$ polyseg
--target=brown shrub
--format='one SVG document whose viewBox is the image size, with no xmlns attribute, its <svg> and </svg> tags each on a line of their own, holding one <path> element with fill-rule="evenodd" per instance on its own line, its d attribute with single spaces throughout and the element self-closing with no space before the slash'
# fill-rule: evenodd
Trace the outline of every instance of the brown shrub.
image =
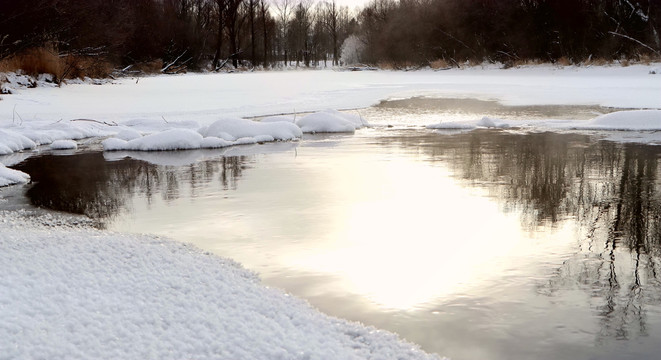
<svg viewBox="0 0 661 360">
<path fill-rule="evenodd" d="M 604 58 L 589 58 L 584 61 L 583 61 L 582 65 L 587 66 L 602 66 L 610 64 L 612 64 L 612 60 L 608 60 Z"/>
<path fill-rule="evenodd" d="M 555 64 L 559 66 L 569 66 L 573 63 L 567 57 L 563 56 L 557 59 L 556 58 Z"/>
<path fill-rule="evenodd" d="M 432 61 L 428 64 L 431 68 L 436 70 L 441 69 L 446 69 L 451 67 L 451 65 L 444 59 L 439 59 Z"/>
<path fill-rule="evenodd" d="M 383 70 L 392 70 L 397 69 L 397 67 L 395 63 L 391 61 L 381 61 L 377 63 L 377 67 Z"/>
<path fill-rule="evenodd" d="M 162 59 L 153 60 L 148 62 L 144 62 L 136 64 L 130 69 L 134 71 L 139 71 L 146 74 L 156 74 L 160 73 L 164 65 Z"/>
<path fill-rule="evenodd" d="M 38 48 L 29 49 L 2 61 L 3 65 L 2 64 L 3 71 L 16 71 L 21 70 L 26 74 L 34 76 L 43 73 L 48 73 L 56 75 L 61 71 L 59 55 L 55 49 L 51 47 L 44 47 Z"/>
<path fill-rule="evenodd" d="M 81 56 L 68 55 L 68 56 L 62 58 L 61 61 L 62 72 L 59 74 L 55 74 L 60 78 L 82 78 L 86 77 L 93 78 L 106 78 L 112 73 L 113 69 L 112 64 L 103 58 L 99 57 Z"/>
</svg>

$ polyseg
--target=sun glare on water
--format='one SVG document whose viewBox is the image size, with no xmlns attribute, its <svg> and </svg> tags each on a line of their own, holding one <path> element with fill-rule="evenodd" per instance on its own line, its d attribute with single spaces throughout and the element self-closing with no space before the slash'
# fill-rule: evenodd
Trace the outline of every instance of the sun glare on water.
<svg viewBox="0 0 661 360">
<path fill-rule="evenodd" d="M 343 278 L 344 285 L 354 293 L 362 294 L 381 307 L 397 309 L 410 309 L 436 298 L 460 292 L 467 287 L 478 286 L 493 274 L 498 274 L 509 265 L 502 259 L 527 249 L 522 244 L 525 240 L 518 217 L 500 212 L 497 204 L 475 190 L 459 186 L 451 177 L 448 170 L 415 161 L 396 160 L 385 162 L 363 162 L 352 170 L 372 174 L 368 178 L 381 180 L 373 184 L 344 183 L 341 177 L 332 182 L 338 187 L 354 189 L 355 201 L 346 208 L 339 207 L 332 221 L 342 225 L 336 228 L 335 241 L 325 243 L 323 248 L 307 254 L 299 254 L 287 260 L 311 271 L 336 274 Z"/>
</svg>

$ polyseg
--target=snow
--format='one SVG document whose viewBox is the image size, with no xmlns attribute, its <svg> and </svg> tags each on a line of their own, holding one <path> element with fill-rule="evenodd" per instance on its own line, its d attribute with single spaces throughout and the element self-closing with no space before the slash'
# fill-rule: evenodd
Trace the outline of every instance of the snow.
<svg viewBox="0 0 661 360">
<path fill-rule="evenodd" d="M 610 130 L 631 131 L 657 131 L 661 130 L 661 110 L 636 110 L 632 111 L 619 111 L 599 116 L 589 121 L 574 124 L 573 126 L 578 129 Z"/>
<path fill-rule="evenodd" d="M 203 138 L 199 133 L 193 130 L 185 129 L 171 129 L 127 141 L 116 138 L 110 138 L 103 141 L 104 150 L 110 151 L 121 150 L 150 151 L 181 150 L 200 149 Z"/>
<path fill-rule="evenodd" d="M 16 132 L 8 129 L 0 129 L 0 155 L 6 155 L 18 151 L 35 148 L 37 145 L 35 142 L 22 134 Z"/>
<path fill-rule="evenodd" d="M 128 141 L 136 139 L 142 137 L 141 133 L 133 129 L 129 128 L 121 130 L 114 137 L 121 140 Z"/>
<path fill-rule="evenodd" d="M 307 115 L 300 119 L 296 123 L 304 133 L 353 133 L 364 126 L 369 125 L 361 117 L 353 114 L 343 113 L 336 110 L 326 110 Z"/>
<path fill-rule="evenodd" d="M 620 131 L 636 132 L 645 131 L 657 131 L 661 130 L 661 110 L 627 110 L 623 111 L 616 111 L 611 113 L 600 115 L 590 120 L 541 120 L 529 121 L 496 119 L 487 117 L 478 120 L 450 121 L 427 125 L 428 129 L 447 129 L 468 130 L 482 128 L 507 128 L 511 127 L 538 130 L 574 130 L 583 131 L 587 130 Z"/>
<path fill-rule="evenodd" d="M 30 181 L 30 176 L 23 172 L 5 167 L 1 162 L 0 165 L 0 187 L 6 186 L 8 185 L 22 183 L 26 183 Z"/>
<path fill-rule="evenodd" d="M 486 116 L 478 120 L 458 121 L 444 122 L 436 124 L 427 125 L 427 128 L 432 129 L 447 129 L 445 130 L 453 129 L 460 130 L 482 128 L 507 128 L 512 126 L 504 120 L 487 117 Z"/>
<path fill-rule="evenodd" d="M 77 149 L 77 144 L 75 141 L 71 140 L 57 140 L 53 142 L 52 142 L 50 146 L 52 150 L 66 150 Z"/>
<path fill-rule="evenodd" d="M 313 359 L 436 359 L 391 333 L 324 315 L 305 302 L 275 289 L 264 287 L 256 275 L 230 260 L 211 255 L 191 246 L 152 236 L 126 235 L 92 230 L 77 218 L 65 219 L 19 211 L 0 213 L 0 264 L 4 264 L 0 284 L 0 354 L 7 359 Z"/>
<path fill-rule="evenodd" d="M 158 131 L 148 135 L 142 136 L 135 130 L 122 130 L 114 137 L 106 139 L 102 143 L 104 150 L 109 151 L 127 150 L 132 151 L 152 151 L 185 150 L 209 148 L 219 148 L 236 145 L 242 145 L 266 142 L 293 140 L 300 138 L 302 134 L 301 129 L 291 122 L 275 122 L 263 123 L 250 120 L 235 118 L 224 118 L 213 123 L 207 127 L 203 127 L 198 130 L 189 129 L 185 126 L 172 128 L 167 130 Z"/>
<path fill-rule="evenodd" d="M 290 122 L 283 121 L 275 122 L 260 122 L 236 118 L 223 118 L 216 121 L 207 127 L 198 131 L 204 136 L 213 136 L 223 138 L 226 140 L 233 140 L 241 138 L 252 138 L 267 135 L 277 140 L 293 140 L 301 137 L 302 133 L 300 128 Z M 226 139 L 227 133 L 234 139 Z M 263 137 L 260 141 L 266 141 Z"/>
</svg>

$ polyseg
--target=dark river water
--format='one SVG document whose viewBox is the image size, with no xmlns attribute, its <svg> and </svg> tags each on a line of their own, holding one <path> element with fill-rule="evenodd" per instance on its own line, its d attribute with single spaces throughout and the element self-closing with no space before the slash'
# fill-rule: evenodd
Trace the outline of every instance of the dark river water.
<svg viewBox="0 0 661 360">
<path fill-rule="evenodd" d="M 234 259 L 260 274 L 265 284 L 281 288 L 307 300 L 323 312 L 392 331 L 432 352 L 455 359 L 658 359 L 661 350 L 661 147 L 603 141 L 596 134 L 522 133 L 515 130 L 477 130 L 470 132 L 437 133 L 419 125 L 439 114 L 436 105 L 394 101 L 362 112 L 378 125 L 351 135 L 306 136 L 299 142 L 245 146 L 222 150 L 157 153 L 104 153 L 93 149 L 74 153 L 50 153 L 30 158 L 13 167 L 29 173 L 34 183 L 25 187 L 25 196 L 33 206 L 90 216 L 103 228 L 125 232 L 159 233 Z M 517 117 L 548 116 L 549 110 L 589 119 L 594 108 L 502 109 L 492 103 L 476 104 L 495 107 L 472 112 Z M 471 115 L 452 107 L 453 118 Z"/>
</svg>

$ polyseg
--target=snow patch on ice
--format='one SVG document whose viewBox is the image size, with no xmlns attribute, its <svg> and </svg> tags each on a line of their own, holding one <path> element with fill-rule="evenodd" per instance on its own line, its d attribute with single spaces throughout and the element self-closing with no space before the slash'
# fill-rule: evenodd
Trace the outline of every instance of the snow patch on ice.
<svg viewBox="0 0 661 360">
<path fill-rule="evenodd" d="M 269 142 L 280 140 L 293 140 L 298 138 L 303 134 L 296 124 L 285 122 L 261 123 L 245 119 L 227 118 L 216 121 L 209 126 L 194 130 L 183 127 L 169 129 L 142 136 L 134 130 L 122 130 L 114 137 L 105 140 L 101 143 L 106 151 L 117 151 L 121 150 L 136 151 L 149 151 L 182 150 L 215 148 Z"/>
<path fill-rule="evenodd" d="M 10 154 L 14 152 L 21 151 L 27 149 L 32 149 L 36 148 L 37 144 L 32 140 L 22 134 L 16 132 L 11 130 L 5 129 L 7 130 L 0 129 L 0 155 L 5 155 Z"/>
<path fill-rule="evenodd" d="M 253 138 L 261 136 L 269 136 L 276 140 L 292 140 L 302 137 L 301 129 L 293 123 L 281 121 L 275 122 L 259 122 L 245 119 L 235 118 L 223 118 L 198 131 L 204 136 L 213 136 L 223 138 L 228 134 L 235 139 L 249 137 Z M 265 141 L 264 137 L 257 141 Z"/>
<path fill-rule="evenodd" d="M 171 129 L 141 137 L 128 141 L 117 138 L 110 138 L 103 141 L 102 143 L 104 150 L 111 151 L 123 150 L 144 151 L 158 151 L 177 150 L 200 149 L 203 138 L 200 134 L 193 130 L 187 129 Z"/>
<path fill-rule="evenodd" d="M 0 187 L 21 183 L 26 183 L 30 181 L 30 176 L 23 172 L 5 167 L 1 162 L 0 165 Z"/>
<path fill-rule="evenodd" d="M 75 141 L 71 140 L 57 140 L 53 142 L 52 142 L 50 146 L 51 149 L 56 150 L 66 150 L 77 149 L 77 144 Z"/>
<path fill-rule="evenodd" d="M 661 130 L 661 110 L 632 110 L 630 111 L 619 111 L 599 116 L 591 120 L 584 122 L 577 122 L 573 127 L 577 129 L 604 130 L 637 131 L 657 131 Z"/>
<path fill-rule="evenodd" d="M 142 137 L 141 133 L 135 130 L 130 128 L 126 128 L 119 131 L 114 137 L 121 140 L 128 141 L 136 139 Z"/>
<path fill-rule="evenodd" d="M 612 131 L 640 132 L 643 131 L 661 131 L 661 110 L 626 110 L 600 115 L 590 120 L 536 120 L 532 121 L 510 120 L 506 120 L 484 117 L 479 120 L 456 121 L 452 122 L 444 122 L 428 125 L 427 129 L 445 129 L 470 130 L 480 128 L 507 128 L 512 127 L 532 130 L 555 131 L 559 130 L 572 131 L 585 131 L 589 130 Z M 648 142 L 653 143 L 657 141 L 649 137 L 635 137 L 627 136 L 628 141 L 634 139 L 638 139 L 642 142 Z M 616 142 L 619 137 L 608 137 Z"/>
<path fill-rule="evenodd" d="M 310 114 L 305 116 L 296 122 L 296 123 L 304 133 L 353 133 L 357 130 L 369 124 L 359 116 L 345 113 L 335 110 L 326 110 Z"/>
<path fill-rule="evenodd" d="M 447 122 L 443 122 L 436 124 L 431 124 L 426 127 L 429 129 L 444 129 L 448 130 L 452 129 L 461 130 L 473 129 L 482 128 L 507 128 L 511 126 L 511 124 L 504 120 L 494 118 L 486 117 L 486 116 L 478 120 L 457 121 Z"/>
</svg>

